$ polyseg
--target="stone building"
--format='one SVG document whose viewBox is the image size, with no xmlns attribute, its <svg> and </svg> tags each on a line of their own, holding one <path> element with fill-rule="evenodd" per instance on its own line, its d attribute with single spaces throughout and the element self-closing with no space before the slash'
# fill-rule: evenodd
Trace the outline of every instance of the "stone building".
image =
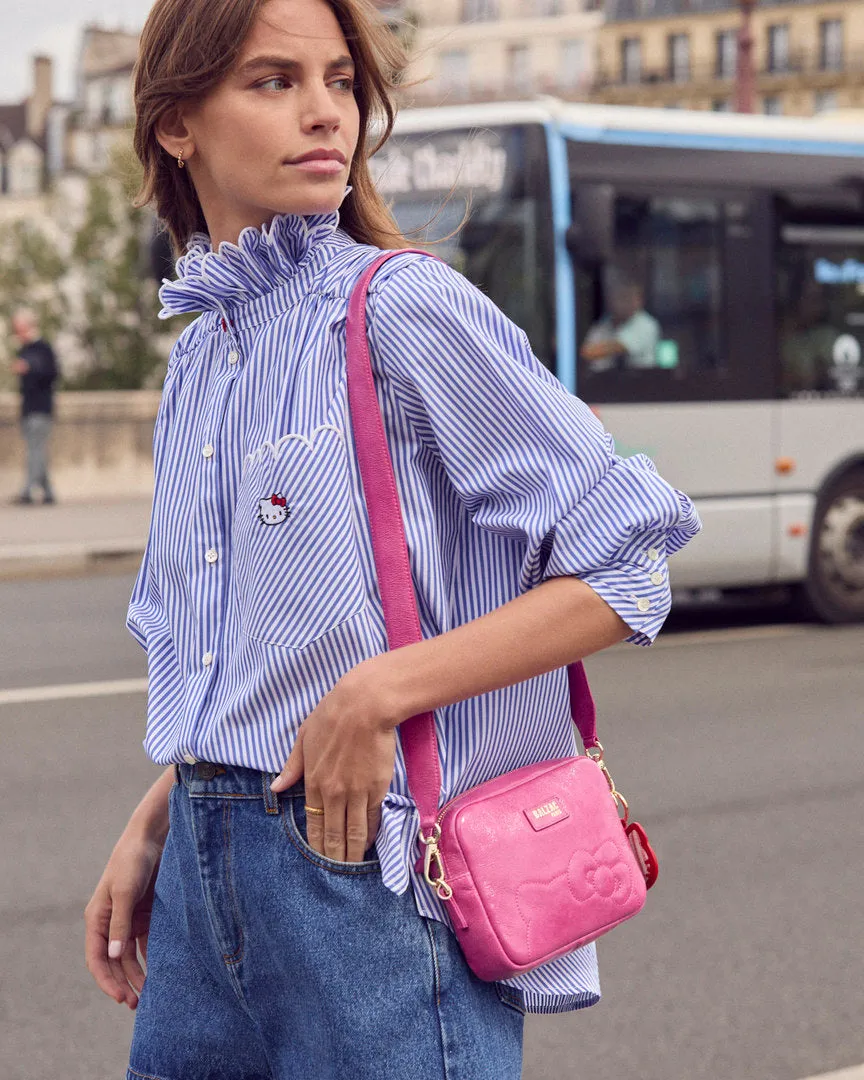
<svg viewBox="0 0 864 1080">
<path fill-rule="evenodd" d="M 46 135 L 49 117 L 53 104 L 52 77 L 52 63 L 49 57 L 39 56 L 33 58 L 32 92 L 22 101 L 14 104 L 0 105 L 0 199 L 29 199 L 40 196 L 46 185 Z"/>
<path fill-rule="evenodd" d="M 76 101 L 68 119 L 66 145 L 66 168 L 88 174 L 104 171 L 108 167 L 113 147 L 131 145 L 131 127 L 134 117 L 132 94 L 132 72 L 137 55 L 139 34 L 122 30 L 108 30 L 93 24 L 84 28 L 77 67 Z"/>
<path fill-rule="evenodd" d="M 412 64 L 408 74 L 405 101 L 412 105 L 435 105 L 479 101 L 529 99 L 546 93 L 573 100 L 585 99 L 593 82 L 597 31 L 603 18 L 599 0 L 416 0 L 407 10 L 407 16 L 416 27 L 412 35 Z"/>
<path fill-rule="evenodd" d="M 597 34 L 598 59 L 592 100 L 612 104 L 642 105 L 727 111 L 735 108 L 735 82 L 740 8 L 736 0 L 607 0 L 605 23 Z M 856 0 L 785 0 L 781 3 L 758 2 L 752 15 L 755 110 L 772 114 L 809 115 L 836 109 L 859 108 L 864 102 L 864 5 Z"/>
</svg>

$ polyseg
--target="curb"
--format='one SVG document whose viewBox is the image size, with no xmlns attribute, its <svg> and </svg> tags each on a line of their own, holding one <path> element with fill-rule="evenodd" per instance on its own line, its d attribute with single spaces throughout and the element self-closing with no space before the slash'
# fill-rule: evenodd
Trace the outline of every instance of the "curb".
<svg viewBox="0 0 864 1080">
<path fill-rule="evenodd" d="M 851 1067 L 828 1073 L 823 1073 L 809 1077 L 807 1080 L 864 1080 L 864 1064 Z"/>
<path fill-rule="evenodd" d="M 87 576 L 102 573 L 117 573 L 138 570 L 145 546 L 140 539 L 102 542 L 98 544 L 44 544 L 21 546 L 0 546 L 0 581 L 36 580 L 67 577 Z"/>
</svg>

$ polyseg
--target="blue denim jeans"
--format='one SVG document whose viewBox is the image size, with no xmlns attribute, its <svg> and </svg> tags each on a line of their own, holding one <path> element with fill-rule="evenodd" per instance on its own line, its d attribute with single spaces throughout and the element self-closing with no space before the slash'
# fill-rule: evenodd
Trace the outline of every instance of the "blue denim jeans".
<svg viewBox="0 0 864 1080">
<path fill-rule="evenodd" d="M 399 897 L 384 887 L 373 847 L 362 863 L 339 863 L 316 853 L 306 842 L 303 792 L 270 793 L 272 775 L 236 766 L 181 765 L 170 799 L 170 828 L 157 880 L 149 940 L 147 976 L 137 1011 L 127 1080 L 368 1080 L 518 1080 L 521 1074 L 523 1017 L 494 984 L 481 982 L 472 974 L 447 926 L 419 916 L 411 892 Z"/>
</svg>

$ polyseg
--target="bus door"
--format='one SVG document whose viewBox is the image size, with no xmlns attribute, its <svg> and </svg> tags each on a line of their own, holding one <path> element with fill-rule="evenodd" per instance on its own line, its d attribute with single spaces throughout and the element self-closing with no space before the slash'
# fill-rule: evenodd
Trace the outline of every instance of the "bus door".
<svg viewBox="0 0 864 1080">
<path fill-rule="evenodd" d="M 577 393 L 597 411 L 623 456 L 644 452 L 654 459 L 663 477 L 693 496 L 706 528 L 673 562 L 673 586 L 686 588 L 761 584 L 770 579 L 773 562 L 774 421 L 771 308 L 770 222 L 763 200 L 751 193 L 584 181 L 572 176 L 574 226 L 569 244 L 574 265 L 577 338 Z"/>
</svg>

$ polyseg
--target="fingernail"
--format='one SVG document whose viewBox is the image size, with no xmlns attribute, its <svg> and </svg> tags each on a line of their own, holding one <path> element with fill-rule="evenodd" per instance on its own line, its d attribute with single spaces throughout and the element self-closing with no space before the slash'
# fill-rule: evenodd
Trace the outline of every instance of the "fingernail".
<svg viewBox="0 0 864 1080">
<path fill-rule="evenodd" d="M 113 940 L 109 942 L 108 954 L 110 959 L 119 959 L 122 955 L 124 948 L 124 942 L 120 940 Z"/>
</svg>

